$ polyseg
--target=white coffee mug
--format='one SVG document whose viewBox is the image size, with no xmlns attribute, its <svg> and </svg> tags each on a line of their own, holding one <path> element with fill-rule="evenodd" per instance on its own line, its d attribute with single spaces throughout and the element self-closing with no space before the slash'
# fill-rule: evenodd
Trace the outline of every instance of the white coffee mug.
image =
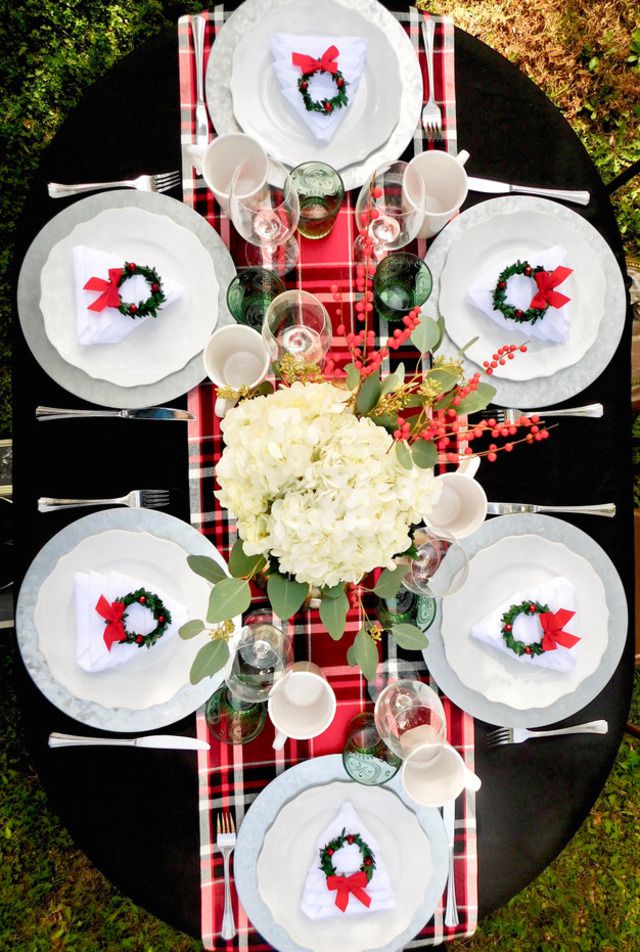
<svg viewBox="0 0 640 952">
<path fill-rule="evenodd" d="M 229 213 L 229 197 L 231 181 L 236 168 L 246 159 L 256 157 L 264 159 L 265 180 L 267 171 L 267 155 L 257 141 L 244 133 L 227 133 L 215 138 L 206 146 L 188 145 L 187 150 L 198 173 L 202 175 L 208 187 L 212 191 L 225 214 Z"/>
<path fill-rule="evenodd" d="M 469 157 L 469 153 L 463 149 L 456 157 L 449 153 L 437 150 L 429 150 L 416 155 L 409 163 L 421 176 L 425 187 L 425 213 L 422 226 L 418 238 L 429 238 L 438 233 L 457 212 L 465 200 L 468 192 L 468 181 L 464 165 Z"/>
<path fill-rule="evenodd" d="M 428 807 L 439 807 L 449 800 L 456 798 L 465 788 L 476 791 L 481 787 L 481 779 L 467 767 L 457 750 L 447 743 L 440 744 L 427 744 L 415 747 L 404 761 L 401 774 L 403 786 L 408 794 L 415 802 Z"/>
<path fill-rule="evenodd" d="M 268 714 L 276 730 L 273 748 L 277 750 L 281 749 L 288 738 L 307 740 L 317 736 L 325 731 L 333 721 L 336 710 L 336 696 L 320 667 L 310 662 L 298 662 L 290 667 L 282 679 L 275 684 L 270 694 L 268 702 Z"/>
<path fill-rule="evenodd" d="M 438 475 L 435 480 L 441 487 L 440 495 L 428 514 L 423 517 L 427 526 L 436 532 L 444 532 L 459 540 L 468 537 L 480 527 L 486 518 L 488 503 L 486 493 L 480 484 L 472 476 L 460 471 Z"/>
<path fill-rule="evenodd" d="M 270 365 L 270 357 L 261 335 L 256 330 L 245 325 L 233 325 L 223 326 L 214 332 L 206 345 L 203 356 L 205 370 L 209 378 L 219 387 L 227 387 L 237 391 L 242 387 L 253 388 L 262 382 L 268 374 Z M 214 410 L 216 416 L 223 417 L 234 406 L 238 399 L 217 398 Z"/>
</svg>

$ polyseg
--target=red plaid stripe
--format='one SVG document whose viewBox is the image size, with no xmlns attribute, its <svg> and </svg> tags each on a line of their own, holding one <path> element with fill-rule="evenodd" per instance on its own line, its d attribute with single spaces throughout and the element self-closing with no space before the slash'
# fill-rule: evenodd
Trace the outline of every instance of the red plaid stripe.
<svg viewBox="0 0 640 952">
<path fill-rule="evenodd" d="M 260 737 L 246 746 L 227 746 L 210 737 L 202 710 L 197 714 L 197 734 L 211 743 L 211 751 L 199 754 L 199 795 L 201 826 L 202 937 L 205 949 L 266 950 L 272 948 L 256 933 L 234 895 L 238 935 L 233 942 L 224 942 L 218 935 L 222 917 L 222 857 L 215 849 L 215 813 L 231 809 L 239 826 L 247 809 L 263 788 L 286 768 L 314 756 L 341 752 L 348 720 L 356 713 L 372 707 L 362 677 L 345 664 L 345 650 L 362 623 L 359 612 L 351 611 L 344 640 L 337 645 L 327 636 L 316 611 L 300 612 L 289 624 L 296 658 L 311 658 L 323 667 L 336 693 L 338 704 L 335 722 L 323 735 L 309 742 L 289 741 L 279 753 L 272 750 L 273 729 L 269 724 Z M 223 450 L 218 418 L 214 416 L 215 387 L 205 382 L 189 394 L 189 409 L 196 414 L 197 422 L 189 425 L 189 455 L 192 523 L 227 557 L 236 536 L 236 526 L 214 497 L 215 465 Z M 300 238 L 300 259 L 296 270 L 287 276 L 289 285 L 303 287 L 318 296 L 329 310 L 335 328 L 340 322 L 354 329 L 355 283 L 352 250 L 354 237 L 353 196 L 348 194 L 331 235 L 320 242 Z M 477 859 L 474 793 L 466 792 L 457 801 L 456 844 L 456 888 L 461 924 L 454 930 L 443 926 L 444 895 L 433 918 L 406 948 L 419 949 L 462 935 L 472 935 L 477 923 Z M 181 139 L 185 158 L 183 173 L 184 201 L 202 214 L 217 229 L 237 262 L 244 263 L 244 244 L 191 166 L 184 148 L 193 142 L 195 127 L 195 65 L 188 17 L 182 17 L 178 23 L 181 109 Z M 435 146 L 456 153 L 455 93 L 453 63 L 453 27 L 449 19 L 436 17 L 434 69 L 437 99 L 443 111 L 445 140 L 426 144 L 421 126 L 415 131 L 412 152 Z M 445 699 L 449 739 L 473 770 L 474 730 L 472 719 Z M 382 645 L 382 656 L 391 674 L 400 671 L 427 679 L 423 661 L 414 653 L 405 655 L 391 640 Z M 420 13 L 412 8 L 396 15 L 412 40 L 427 80 L 419 26 Z M 209 53 L 225 17 L 222 5 L 206 15 L 205 58 Z M 415 358 L 415 351 L 394 352 L 394 361 Z M 378 337 L 387 338 L 387 326 L 376 327 Z M 340 350 L 341 340 L 334 336 L 333 349 Z"/>
</svg>

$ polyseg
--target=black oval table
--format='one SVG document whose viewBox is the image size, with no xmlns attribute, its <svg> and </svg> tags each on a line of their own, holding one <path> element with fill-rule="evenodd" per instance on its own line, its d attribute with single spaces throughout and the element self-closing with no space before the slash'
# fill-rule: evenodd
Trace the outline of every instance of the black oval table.
<svg viewBox="0 0 640 952">
<path fill-rule="evenodd" d="M 48 751 L 49 731 L 90 732 L 51 705 L 22 669 L 17 677 L 30 752 L 48 796 L 79 847 L 123 892 L 173 926 L 199 937 L 200 896 L 196 757 L 191 754 L 118 750 Z M 624 728 L 631 694 L 634 653 L 630 638 L 617 670 L 603 691 L 569 722 L 606 718 L 610 724 L 607 737 L 573 737 L 570 743 L 540 743 L 486 752 L 483 741 L 488 726 L 477 721 L 477 770 L 484 782 L 477 799 L 480 917 L 504 904 L 547 866 L 581 825 L 611 770 Z M 42 545 L 83 511 L 38 514 L 37 496 L 114 496 L 134 487 L 157 484 L 158 460 L 162 466 L 162 485 L 172 488 L 171 514 L 189 521 L 186 430 L 183 424 L 115 421 L 35 423 L 34 406 L 88 406 L 53 382 L 33 358 L 16 321 L 14 368 L 15 509 L 16 513 L 15 572 L 18 583 Z M 177 37 L 174 30 L 163 33 L 124 59 L 91 88 L 44 153 L 22 216 L 16 251 L 16 276 L 25 251 L 41 227 L 72 200 L 52 201 L 47 196 L 46 181 L 99 181 L 180 167 Z M 624 269 L 620 237 L 606 191 L 591 160 L 559 112 L 530 80 L 488 47 L 458 29 L 454 38 L 459 144 L 470 152 L 469 173 L 511 181 L 591 190 L 591 204 L 578 210 L 604 237 Z M 629 389 L 630 314 L 614 357 L 600 377 L 571 401 L 574 405 L 603 402 L 605 417 L 594 420 L 567 419 L 544 444 L 508 455 L 482 471 L 488 498 L 574 504 L 613 501 L 618 507 L 615 519 L 575 517 L 571 520 L 600 544 L 617 566 L 632 609 L 633 560 Z M 190 717 L 170 728 L 171 732 L 194 733 L 194 718 Z M 535 825 L 523 821 L 535 803 Z M 485 198 L 471 192 L 465 208 Z M 174 406 L 186 407 L 185 394 L 174 401 Z"/>
</svg>

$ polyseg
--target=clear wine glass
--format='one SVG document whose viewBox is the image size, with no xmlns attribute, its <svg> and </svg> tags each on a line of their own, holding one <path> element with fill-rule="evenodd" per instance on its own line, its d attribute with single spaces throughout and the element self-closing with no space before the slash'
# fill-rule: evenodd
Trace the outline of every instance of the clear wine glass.
<svg viewBox="0 0 640 952">
<path fill-rule="evenodd" d="M 265 316 L 261 334 L 273 361 L 279 361 L 286 355 L 291 356 L 297 363 L 322 365 L 331 344 L 332 327 L 329 315 L 321 301 L 309 292 L 295 288 L 281 294 L 272 301 Z"/>
<path fill-rule="evenodd" d="M 414 534 L 414 543 L 417 548 L 417 554 L 414 559 L 406 556 L 399 557 L 396 561 L 401 564 L 409 564 L 409 570 L 403 579 L 403 586 L 416 595 L 442 598 L 459 590 L 466 580 L 468 573 L 468 559 L 464 550 L 454 537 L 442 531 L 437 533 L 425 528 L 420 528 Z"/>
<path fill-rule="evenodd" d="M 246 262 L 250 267 L 262 267 L 283 276 L 294 267 L 298 259 L 298 245 L 294 236 L 300 216 L 299 198 L 286 167 L 270 158 L 265 169 L 264 160 L 260 157 L 251 157 L 244 160 L 235 170 L 230 187 L 230 216 L 237 231 L 247 241 Z"/>
<path fill-rule="evenodd" d="M 375 703 L 374 718 L 377 732 L 386 745 L 401 759 L 408 757 L 415 748 L 429 745 L 433 745 L 433 755 L 437 754 L 437 748 L 446 741 L 446 717 L 443 706 L 436 692 L 423 682 L 403 679 L 389 684 L 381 691 Z"/>
<path fill-rule="evenodd" d="M 379 166 L 360 191 L 355 208 L 356 223 L 359 233 L 354 245 L 354 256 L 356 261 L 363 260 L 367 238 L 373 243 L 370 258 L 376 264 L 390 252 L 404 247 L 418 235 L 423 222 L 425 210 L 425 188 L 423 180 L 414 167 L 405 162 L 395 161 Z M 361 233 L 366 231 L 366 237 Z"/>
</svg>

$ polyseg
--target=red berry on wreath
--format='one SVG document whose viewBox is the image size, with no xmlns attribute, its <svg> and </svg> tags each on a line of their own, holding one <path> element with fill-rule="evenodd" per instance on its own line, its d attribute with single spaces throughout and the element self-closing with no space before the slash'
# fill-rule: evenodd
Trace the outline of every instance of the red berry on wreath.
<svg viewBox="0 0 640 952">
<path fill-rule="evenodd" d="M 529 655 L 531 655 L 531 649 L 528 645 L 526 648 L 525 646 L 525 653 Z"/>
<path fill-rule="evenodd" d="M 162 615 L 160 615 L 157 619 L 158 623 L 161 624 L 165 622 L 165 617 Z"/>
<path fill-rule="evenodd" d="M 333 855 L 334 851 L 332 848 L 328 848 L 327 851 L 326 851 L 329 856 Z"/>
<path fill-rule="evenodd" d="M 135 639 L 136 643 L 140 645 L 144 643 L 144 636 L 140 634 L 136 634 Z"/>
<path fill-rule="evenodd" d="M 511 630 L 512 632 L 512 626 L 511 624 L 507 624 L 506 626 L 505 624 L 505 630 L 510 632 Z"/>
<path fill-rule="evenodd" d="M 308 83 L 306 81 L 302 81 L 304 82 L 301 82 L 299 87 L 302 92 L 306 91 L 308 87 Z"/>
<path fill-rule="evenodd" d="M 534 614 L 536 611 L 536 607 L 534 604 L 530 604 L 528 609 L 531 614 Z"/>
<path fill-rule="evenodd" d="M 142 595 L 138 599 L 139 603 L 144 604 L 146 601 L 146 597 Z"/>
<path fill-rule="evenodd" d="M 135 271 L 137 267 L 136 263 L 135 262 L 131 262 L 127 264 L 127 269 L 130 271 Z"/>
<path fill-rule="evenodd" d="M 505 289 L 507 286 L 507 282 L 505 281 L 501 281 L 498 283 L 498 287 L 501 289 Z"/>
<path fill-rule="evenodd" d="M 336 83 L 336 85 L 338 88 L 342 88 L 344 85 L 344 80 L 341 78 L 339 78 Z"/>
<path fill-rule="evenodd" d="M 138 307 L 134 304 L 130 304 L 128 309 L 129 313 L 133 314 L 137 313 Z"/>
<path fill-rule="evenodd" d="M 347 841 L 350 845 L 353 844 L 354 840 L 354 836 L 350 834 L 347 837 Z"/>
<path fill-rule="evenodd" d="M 530 277 L 532 273 L 532 268 L 529 266 L 527 266 L 524 271 L 524 275 L 528 277 Z"/>
<path fill-rule="evenodd" d="M 324 105 L 324 108 L 325 112 L 331 112 L 333 107 L 329 101 L 325 101 L 323 105 Z"/>
<path fill-rule="evenodd" d="M 518 318 L 522 317 L 523 312 L 522 311 L 521 309 L 516 309 L 515 312 L 515 316 Z"/>
<path fill-rule="evenodd" d="M 154 282 L 151 286 L 151 290 L 155 293 L 155 292 L 159 291 L 160 287 L 158 283 Z"/>
<path fill-rule="evenodd" d="M 364 865 L 368 867 L 372 865 L 372 859 L 369 857 L 368 857 L 364 859 L 363 864 Z"/>
</svg>

